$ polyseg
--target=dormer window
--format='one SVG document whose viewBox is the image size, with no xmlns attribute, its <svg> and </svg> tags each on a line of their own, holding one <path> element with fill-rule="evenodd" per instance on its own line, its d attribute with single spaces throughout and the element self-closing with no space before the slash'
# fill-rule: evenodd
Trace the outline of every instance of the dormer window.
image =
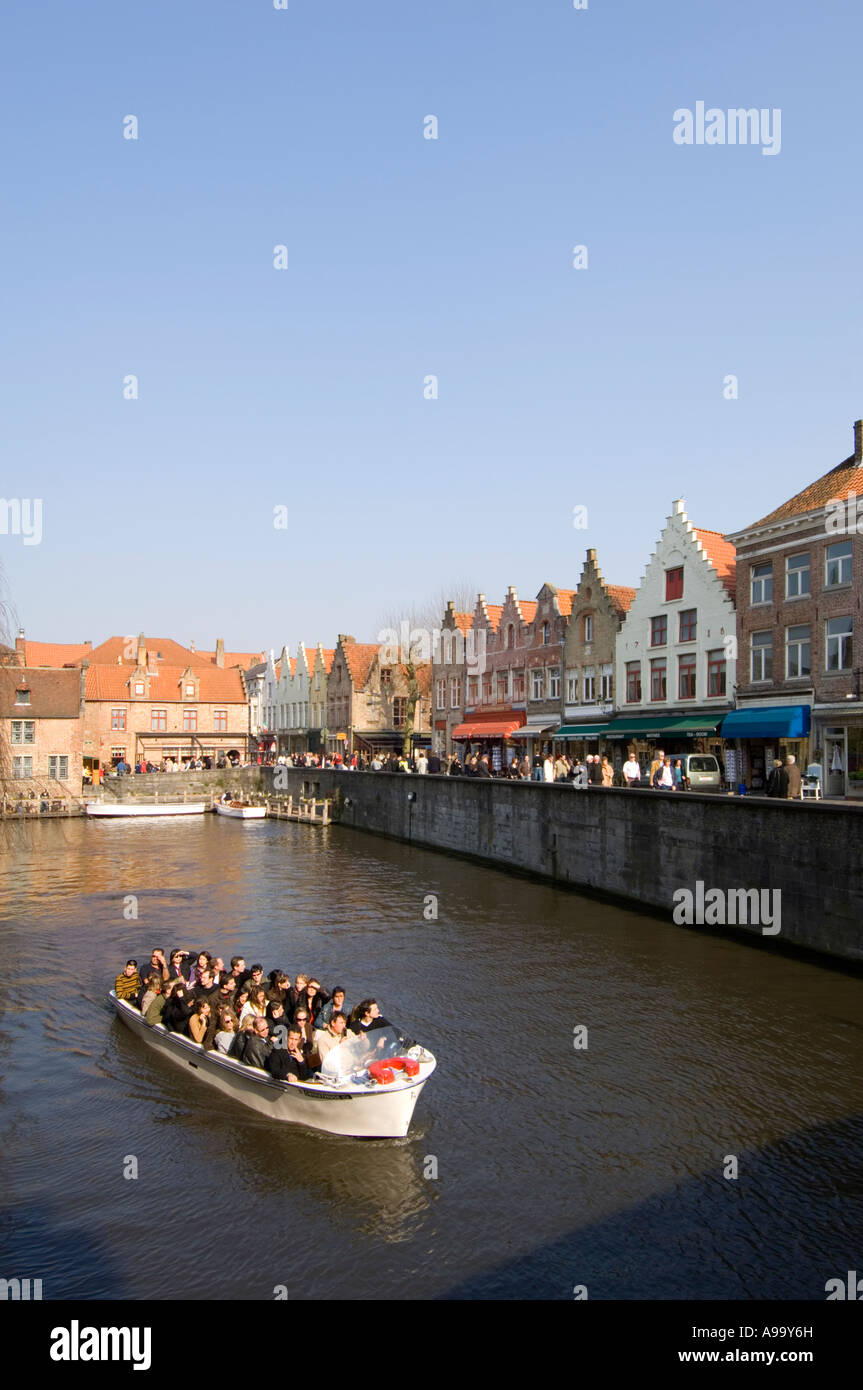
<svg viewBox="0 0 863 1390">
<path fill-rule="evenodd" d="M 191 682 L 186 682 L 184 688 L 185 698 L 194 698 L 195 694 L 195 685 Z"/>
<path fill-rule="evenodd" d="M 30 705 L 31 701 L 31 693 L 29 688 L 19 688 L 16 692 L 16 705 Z"/>
<path fill-rule="evenodd" d="M 392 683 L 392 670 L 389 668 L 382 668 L 380 673 L 381 683 L 382 686 L 390 686 Z"/>
</svg>

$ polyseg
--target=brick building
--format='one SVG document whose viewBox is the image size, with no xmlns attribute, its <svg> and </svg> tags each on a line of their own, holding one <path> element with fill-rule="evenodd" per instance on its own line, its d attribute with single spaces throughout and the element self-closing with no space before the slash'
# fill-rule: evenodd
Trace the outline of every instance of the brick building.
<svg viewBox="0 0 863 1390">
<path fill-rule="evenodd" d="M 568 752 L 575 757 L 604 750 L 603 734 L 614 709 L 615 695 L 614 677 L 615 647 L 621 624 L 630 608 L 636 592 L 632 587 L 607 584 L 597 563 L 595 550 L 589 548 L 572 604 L 563 646 L 563 677 L 560 708 L 561 726 L 554 735 L 555 741 L 566 742 Z M 621 745 L 616 742 L 612 747 L 620 759 Z"/>
<path fill-rule="evenodd" d="M 340 634 L 327 681 L 327 752 L 334 753 L 401 752 L 407 727 L 410 683 L 405 664 L 382 660 L 380 644 L 358 644 L 353 637 Z M 431 662 L 416 667 L 419 696 L 414 712 L 412 744 L 429 744 L 430 710 Z"/>
<path fill-rule="evenodd" d="M 433 710 L 432 747 L 443 757 L 453 751 L 452 730 L 464 721 L 464 687 L 469 671 L 478 671 L 474 650 L 471 613 L 455 612 L 453 601 L 449 601 L 441 622 L 439 645 L 434 643 L 431 679 Z"/>
<path fill-rule="evenodd" d="M 804 769 L 810 761 L 821 766 L 824 794 L 863 796 L 863 631 L 863 514 L 858 523 L 858 498 L 863 499 L 863 420 L 854 425 L 854 453 L 758 521 L 728 536 L 738 553 L 737 606 L 739 652 L 737 710 L 723 723 L 723 737 L 736 741 L 744 775 L 757 790 L 769 773 L 772 758 L 793 753 Z"/>
<path fill-rule="evenodd" d="M 46 790 L 53 796 L 70 794 L 80 796 L 82 789 L 82 761 L 84 710 L 82 670 L 76 668 L 58 669 L 32 667 L 18 664 L 18 655 L 5 648 L 0 659 L 0 775 L 6 800 Z"/>
</svg>

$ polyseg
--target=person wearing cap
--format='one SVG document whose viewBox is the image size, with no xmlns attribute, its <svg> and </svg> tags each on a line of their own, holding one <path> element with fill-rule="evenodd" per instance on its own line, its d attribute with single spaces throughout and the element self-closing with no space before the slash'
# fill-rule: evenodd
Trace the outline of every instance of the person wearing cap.
<svg viewBox="0 0 863 1390">
<path fill-rule="evenodd" d="M 129 959 L 126 964 L 123 973 L 117 976 L 115 982 L 115 991 L 117 998 L 128 1002 L 134 999 L 142 988 L 136 959 Z"/>
</svg>

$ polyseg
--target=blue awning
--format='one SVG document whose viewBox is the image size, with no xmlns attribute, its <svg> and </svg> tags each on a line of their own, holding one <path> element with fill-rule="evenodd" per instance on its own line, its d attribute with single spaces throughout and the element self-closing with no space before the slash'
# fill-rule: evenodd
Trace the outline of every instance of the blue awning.
<svg viewBox="0 0 863 1390">
<path fill-rule="evenodd" d="M 811 720 L 811 710 L 809 705 L 786 705 L 739 708 L 726 715 L 721 725 L 721 738 L 726 739 L 771 738 L 801 738 L 809 735 Z"/>
</svg>

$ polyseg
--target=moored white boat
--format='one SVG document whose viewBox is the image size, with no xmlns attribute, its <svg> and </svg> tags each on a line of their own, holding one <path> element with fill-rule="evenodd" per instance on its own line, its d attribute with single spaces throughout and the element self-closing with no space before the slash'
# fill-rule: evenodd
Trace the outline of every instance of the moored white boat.
<svg viewBox="0 0 863 1390">
<path fill-rule="evenodd" d="M 214 803 L 214 809 L 220 815 L 228 817 L 243 819 L 262 819 L 266 817 L 266 807 L 249 805 L 235 801 L 226 803 L 221 802 Z"/>
<path fill-rule="evenodd" d="M 206 802 L 150 802 L 134 801 L 122 802 L 90 801 L 85 804 L 85 811 L 88 816 L 101 817 L 143 817 L 189 815 L 202 814 L 206 811 Z"/>
<path fill-rule="evenodd" d="M 118 999 L 114 990 L 108 995 L 118 1016 L 134 1032 L 168 1060 L 190 1072 L 200 1080 L 272 1120 L 300 1124 L 327 1133 L 364 1138 L 393 1138 L 406 1136 L 417 1100 L 437 1064 L 432 1054 L 415 1045 L 408 1045 L 392 1025 L 347 1038 L 326 1056 L 321 1082 L 284 1082 L 273 1079 L 268 1073 L 234 1060 L 217 1051 L 208 1051 L 187 1037 L 147 1023 L 135 1007 Z M 391 1082 L 383 1085 L 371 1079 L 368 1070 L 369 1063 L 405 1056 L 416 1061 L 418 1069 L 413 1077 L 399 1070 Z"/>
</svg>

